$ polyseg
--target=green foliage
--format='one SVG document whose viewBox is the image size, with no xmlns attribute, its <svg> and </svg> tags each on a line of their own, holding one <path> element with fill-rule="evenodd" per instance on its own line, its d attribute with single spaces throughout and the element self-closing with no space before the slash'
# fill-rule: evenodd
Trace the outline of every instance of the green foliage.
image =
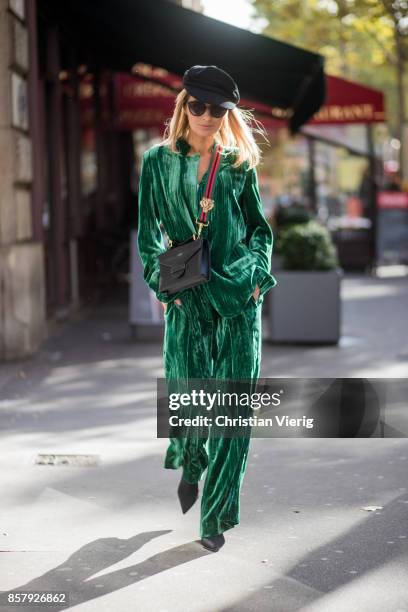
<svg viewBox="0 0 408 612">
<path fill-rule="evenodd" d="M 280 228 L 286 226 L 290 224 L 300 223 L 304 223 L 312 219 L 312 215 L 309 210 L 302 205 L 297 204 L 293 204 L 289 206 L 280 206 L 275 216 L 275 222 L 277 227 Z"/>
<path fill-rule="evenodd" d="M 283 41 L 324 55 L 327 73 L 357 81 L 385 91 L 387 99 L 387 119 L 393 132 L 398 131 L 398 101 L 397 74 L 398 57 L 397 46 L 398 40 L 402 60 L 398 70 L 406 71 L 408 59 L 408 10 L 406 0 L 251 0 L 257 16 L 262 17 L 270 24 L 261 33 Z M 406 112 L 408 114 L 408 95 L 405 100 Z"/>
<path fill-rule="evenodd" d="M 293 270 L 332 270 L 339 266 L 336 248 L 332 241 L 331 236 L 329 231 L 315 220 L 308 221 L 310 222 L 291 225 L 282 231 L 279 238 L 280 253 L 283 257 L 283 265 L 284 269 Z"/>
<path fill-rule="evenodd" d="M 289 206 L 280 206 L 275 214 L 273 224 L 275 228 L 275 238 L 274 251 L 275 255 L 281 255 L 283 254 L 282 250 L 281 237 L 285 229 L 294 224 L 299 224 L 306 223 L 313 219 L 314 217 L 310 211 L 302 205 L 293 203 Z"/>
</svg>

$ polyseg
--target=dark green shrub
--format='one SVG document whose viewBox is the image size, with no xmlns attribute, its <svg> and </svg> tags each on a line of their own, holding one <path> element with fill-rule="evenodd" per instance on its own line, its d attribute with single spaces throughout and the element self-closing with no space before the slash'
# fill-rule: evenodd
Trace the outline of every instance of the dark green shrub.
<svg viewBox="0 0 408 612">
<path fill-rule="evenodd" d="M 280 233 L 280 253 L 283 258 L 283 268 L 290 270 L 330 270 L 335 268 L 339 265 L 336 248 L 332 241 L 330 233 L 326 228 L 316 221 L 313 220 L 306 223 L 291 225 Z"/>
<path fill-rule="evenodd" d="M 273 225 L 275 229 L 274 236 L 275 236 L 274 253 L 276 255 L 283 255 L 280 238 L 283 233 L 290 225 L 306 223 L 313 219 L 314 217 L 312 213 L 302 205 L 295 203 L 288 206 L 279 206 L 275 214 Z"/>
<path fill-rule="evenodd" d="M 280 206 L 277 211 L 275 215 L 275 220 L 277 228 L 279 229 L 292 224 L 305 223 L 312 220 L 313 216 L 311 212 L 304 206 L 299 204 L 293 204 L 289 206 Z"/>
</svg>

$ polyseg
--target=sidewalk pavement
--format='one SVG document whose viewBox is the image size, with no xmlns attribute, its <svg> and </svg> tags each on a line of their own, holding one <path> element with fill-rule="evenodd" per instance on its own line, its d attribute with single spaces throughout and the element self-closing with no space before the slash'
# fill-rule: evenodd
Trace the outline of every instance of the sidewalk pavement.
<svg viewBox="0 0 408 612">
<path fill-rule="evenodd" d="M 2 366 L 0 380 L 1 473 L 2 507 L 0 530 L 0 590 L 69 592 L 71 607 L 81 610 L 180 612 L 257 611 L 358 612 L 408 612 L 408 442 L 404 439 L 253 439 L 241 496 L 241 524 L 225 533 L 226 545 L 215 555 L 198 545 L 199 503 L 183 516 L 175 492 L 181 473 L 162 468 L 167 439 L 156 439 L 156 377 L 163 377 L 161 343 L 136 343 L 129 334 L 127 296 L 117 295 L 111 300 L 63 325 L 56 334 L 48 339 L 34 357 Z M 342 342 L 336 347 L 287 346 L 264 343 L 261 377 L 406 377 L 408 368 L 407 313 L 408 279 L 378 279 L 346 274 L 343 280 Z M 37 454 L 81 455 L 67 465 L 36 465 Z M 39 609 L 12 605 L 0 610 Z"/>
</svg>

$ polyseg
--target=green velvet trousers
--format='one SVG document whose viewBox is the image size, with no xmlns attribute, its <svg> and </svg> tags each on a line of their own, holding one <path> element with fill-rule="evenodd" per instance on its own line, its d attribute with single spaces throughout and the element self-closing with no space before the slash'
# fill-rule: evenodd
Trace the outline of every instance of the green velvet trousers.
<svg viewBox="0 0 408 612">
<path fill-rule="evenodd" d="M 163 357 L 166 381 L 180 378 L 255 379 L 259 377 L 261 358 L 262 326 L 261 312 L 264 295 L 260 295 L 257 300 L 251 297 L 240 314 L 229 318 L 221 317 L 210 302 L 202 284 L 185 291 L 181 298 L 182 306 L 169 302 L 164 316 L 165 322 Z M 184 479 L 191 483 L 198 483 L 207 471 L 201 497 L 200 538 L 220 534 L 240 523 L 240 492 L 247 461 L 250 439 L 250 426 L 243 437 L 217 437 L 210 435 L 213 428 L 209 427 L 207 437 L 170 438 L 165 458 L 164 468 L 175 469 L 182 467 Z"/>
</svg>

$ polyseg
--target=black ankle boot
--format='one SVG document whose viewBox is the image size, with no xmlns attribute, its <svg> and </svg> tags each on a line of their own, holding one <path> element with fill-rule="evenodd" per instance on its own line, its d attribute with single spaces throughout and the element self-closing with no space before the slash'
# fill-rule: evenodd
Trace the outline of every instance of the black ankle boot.
<svg viewBox="0 0 408 612">
<path fill-rule="evenodd" d="M 184 514 L 190 509 L 197 499 L 199 491 L 198 483 L 190 483 L 186 482 L 182 477 L 177 491 L 183 514 Z"/>
<path fill-rule="evenodd" d="M 213 552 L 216 552 L 224 545 L 225 541 L 224 535 L 222 533 L 216 535 L 203 538 L 201 540 L 202 545 L 207 549 Z"/>
</svg>

